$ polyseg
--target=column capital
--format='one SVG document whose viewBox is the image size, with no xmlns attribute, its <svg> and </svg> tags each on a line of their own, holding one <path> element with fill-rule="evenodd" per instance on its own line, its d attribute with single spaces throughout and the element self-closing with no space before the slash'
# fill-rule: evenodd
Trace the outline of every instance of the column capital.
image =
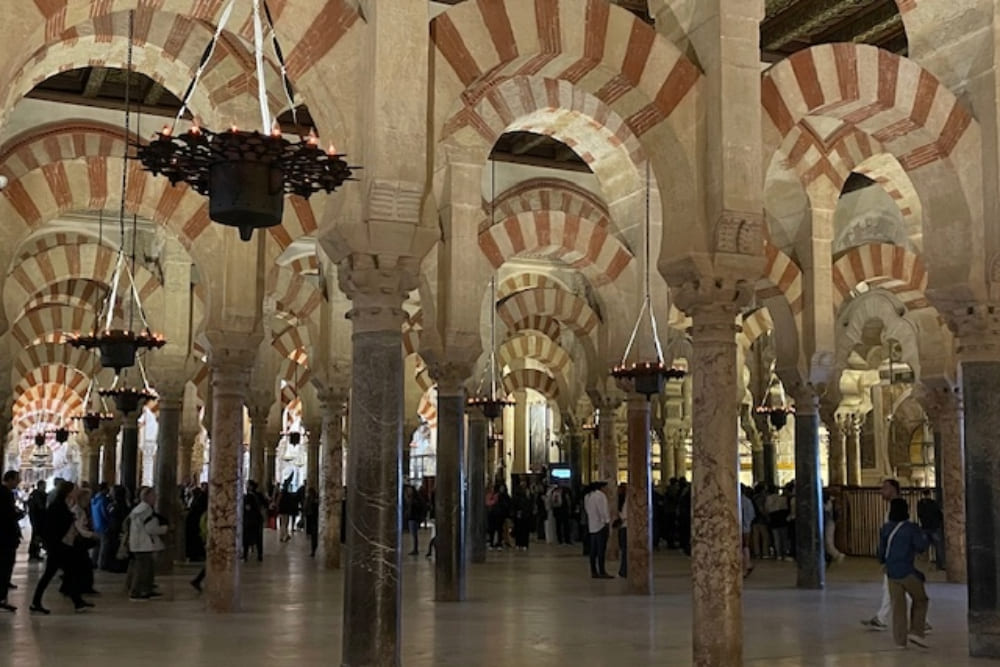
<svg viewBox="0 0 1000 667">
<path fill-rule="evenodd" d="M 796 383 L 787 387 L 789 395 L 794 399 L 796 414 L 811 415 L 819 415 L 820 411 L 819 398 L 820 400 L 820 391 L 812 383 Z"/>
<path fill-rule="evenodd" d="M 690 280 L 671 289 L 677 307 L 694 319 L 693 329 L 699 328 L 698 319 L 710 326 L 728 325 L 734 328 L 736 319 L 744 307 L 750 303 L 755 285 L 748 281 L 719 277 Z"/>
<path fill-rule="evenodd" d="M 249 388 L 251 374 L 257 356 L 259 343 L 262 338 L 262 333 L 249 335 L 235 332 L 211 331 L 207 334 L 210 345 L 208 361 L 211 371 L 211 386 L 213 397 L 229 396 L 245 398 Z"/>
<path fill-rule="evenodd" d="M 429 373 L 438 385 L 439 395 L 454 396 L 464 394 L 465 384 L 472 376 L 474 372 L 474 365 L 464 361 L 441 360 L 431 363 L 428 368 Z"/>
<path fill-rule="evenodd" d="M 945 385 L 934 387 L 921 383 L 914 388 L 914 396 L 932 420 L 938 422 L 944 419 L 955 418 L 962 414 L 963 406 L 962 395 L 959 388 Z"/>
<path fill-rule="evenodd" d="M 992 303 L 973 303 L 954 310 L 949 318 L 949 323 L 956 334 L 956 352 L 960 362 L 991 361 L 1000 361 L 1000 304 Z"/>
<path fill-rule="evenodd" d="M 355 332 L 399 331 L 407 316 L 402 306 L 409 293 L 418 287 L 418 265 L 410 266 L 410 258 L 406 258 L 358 253 L 351 253 L 338 262 L 338 276 L 340 287 L 354 305 L 346 316 L 353 322 Z"/>
<path fill-rule="evenodd" d="M 614 391 L 606 391 L 592 390 L 588 391 L 588 396 L 592 404 L 596 410 L 612 412 L 622 405 L 625 396 L 616 390 Z"/>
</svg>

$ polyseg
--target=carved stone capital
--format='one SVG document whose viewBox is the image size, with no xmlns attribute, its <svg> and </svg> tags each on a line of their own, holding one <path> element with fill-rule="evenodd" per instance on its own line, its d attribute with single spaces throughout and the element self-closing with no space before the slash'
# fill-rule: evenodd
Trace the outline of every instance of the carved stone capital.
<svg viewBox="0 0 1000 667">
<path fill-rule="evenodd" d="M 810 383 L 795 383 L 786 388 L 789 394 L 793 399 L 795 403 L 795 410 L 796 414 L 807 415 L 818 415 L 820 411 L 820 407 L 819 403 L 821 392 L 819 388 Z"/>
<path fill-rule="evenodd" d="M 950 322 L 956 334 L 956 352 L 960 362 L 991 361 L 1000 361 L 1000 304 L 990 303 L 975 303 L 953 311 Z"/>
<path fill-rule="evenodd" d="M 463 393 L 465 384 L 471 379 L 474 372 L 473 364 L 463 361 L 442 360 L 431 363 L 428 367 L 429 374 L 437 382 L 439 394 L 454 396 Z"/>
<path fill-rule="evenodd" d="M 707 278 L 688 281 L 671 289 L 677 307 L 691 317 L 696 319 L 700 316 L 706 320 L 713 319 L 728 320 L 733 323 L 744 307 L 750 303 L 755 288 L 751 282 L 726 278 Z"/>
<path fill-rule="evenodd" d="M 720 216 L 715 225 L 715 252 L 742 255 L 762 255 L 764 243 L 764 217 L 762 212 L 752 212 L 724 211 Z"/>
<path fill-rule="evenodd" d="M 943 420 L 954 419 L 962 414 L 963 407 L 962 396 L 960 390 L 946 385 L 936 386 L 931 386 L 921 383 L 914 387 L 913 395 L 921 405 L 933 422 L 939 423 Z"/>
<path fill-rule="evenodd" d="M 346 315 L 352 321 L 355 333 L 378 331 L 399 331 L 407 316 L 402 306 L 409 293 L 418 287 L 418 274 L 397 257 L 362 254 L 350 254 L 338 264 L 340 287 L 353 303 L 353 307 Z"/>
</svg>

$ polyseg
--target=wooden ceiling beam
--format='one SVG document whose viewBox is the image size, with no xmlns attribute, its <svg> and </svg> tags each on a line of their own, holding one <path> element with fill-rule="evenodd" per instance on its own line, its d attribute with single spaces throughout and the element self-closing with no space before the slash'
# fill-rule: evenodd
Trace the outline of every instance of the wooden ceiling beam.
<svg viewBox="0 0 1000 667">
<path fill-rule="evenodd" d="M 87 99 L 93 99 L 97 98 L 103 86 L 108 74 L 108 69 L 101 67 L 92 67 L 88 73 L 85 86 L 81 96 Z"/>
</svg>

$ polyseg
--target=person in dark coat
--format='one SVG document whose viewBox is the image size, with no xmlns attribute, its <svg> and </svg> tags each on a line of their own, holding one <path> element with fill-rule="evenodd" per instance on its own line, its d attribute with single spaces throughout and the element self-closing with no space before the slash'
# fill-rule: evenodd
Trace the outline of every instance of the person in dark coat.
<svg viewBox="0 0 1000 667">
<path fill-rule="evenodd" d="M 312 486 L 308 487 L 303 505 L 303 512 L 305 524 L 305 530 L 310 539 L 310 556 L 314 558 L 318 547 L 319 505 L 319 496 L 316 489 Z"/>
<path fill-rule="evenodd" d="M 64 481 L 59 485 L 46 513 L 43 540 L 47 554 L 45 570 L 35 589 L 32 603 L 29 608 L 34 613 L 47 615 L 51 612 L 43 606 L 43 596 L 49 584 L 59 570 L 63 570 L 65 592 L 72 600 L 77 611 L 82 611 L 91 605 L 83 600 L 78 584 L 74 579 L 73 547 L 64 542 L 75 522 L 75 517 L 70 506 L 71 496 L 75 488 L 73 483 Z"/>
<path fill-rule="evenodd" d="M 197 487 L 192 491 L 192 499 L 188 514 L 185 520 L 185 535 L 186 555 L 189 562 L 203 562 L 206 557 L 205 547 L 200 536 L 201 517 L 206 512 L 208 507 L 207 496 L 201 488 Z"/>
<path fill-rule="evenodd" d="M 123 573 L 127 571 L 128 561 L 117 558 L 124 524 L 131 509 L 128 503 L 125 487 L 121 485 L 117 485 L 112 488 L 110 495 L 110 500 L 107 506 L 107 520 L 105 532 L 101 534 L 100 541 L 99 569 L 110 572 Z"/>
<path fill-rule="evenodd" d="M 46 480 L 39 480 L 28 498 L 28 512 L 31 529 L 31 538 L 29 544 L 29 561 L 34 562 L 43 560 L 41 553 L 44 517 L 47 504 Z"/>
<path fill-rule="evenodd" d="M 16 607 L 8 603 L 7 598 L 8 591 L 12 588 L 11 581 L 17 549 L 21 541 L 21 533 L 19 523 L 24 515 L 16 506 L 14 491 L 20 482 L 19 472 L 11 470 L 5 473 L 0 484 L 0 609 L 11 612 L 16 611 Z"/>
<path fill-rule="evenodd" d="M 263 541 L 265 517 L 268 504 L 259 492 L 256 481 L 248 481 L 243 503 L 243 560 L 247 562 L 250 548 L 253 547 L 256 553 L 258 562 L 263 560 Z"/>
<path fill-rule="evenodd" d="M 526 483 L 522 481 L 517 489 L 513 501 L 514 517 L 514 534 L 516 547 L 520 550 L 527 550 L 529 546 L 531 529 L 534 522 L 534 502 L 530 494 Z"/>
</svg>

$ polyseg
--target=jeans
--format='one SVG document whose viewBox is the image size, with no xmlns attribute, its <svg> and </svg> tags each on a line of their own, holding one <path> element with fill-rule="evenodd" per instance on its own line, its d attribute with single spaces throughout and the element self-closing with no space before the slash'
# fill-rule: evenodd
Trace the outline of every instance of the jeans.
<svg viewBox="0 0 1000 667">
<path fill-rule="evenodd" d="M 413 539 L 413 546 L 411 554 L 415 554 L 419 553 L 419 522 L 412 519 L 408 521 L 408 527 Z"/>
<path fill-rule="evenodd" d="M 609 535 L 609 528 L 606 526 L 596 533 L 590 533 L 590 545 L 589 552 L 591 575 L 593 576 L 606 575 L 605 561 L 605 557 L 607 542 Z"/>
<path fill-rule="evenodd" d="M 72 559 L 73 555 L 71 547 L 61 544 L 52 546 L 49 550 L 44 571 L 36 586 L 32 604 L 36 607 L 41 607 L 44 594 L 51 581 L 60 569 L 64 572 L 64 585 L 66 592 L 73 601 L 74 605 L 78 608 L 84 605 L 79 586 L 73 575 Z"/>
<path fill-rule="evenodd" d="M 129 584 L 130 590 L 130 596 L 139 598 L 147 597 L 153 592 L 154 576 L 154 556 L 153 552 L 135 552 L 133 556 L 132 566 L 130 570 Z"/>
<path fill-rule="evenodd" d="M 921 638 L 925 635 L 926 619 L 929 602 L 923 581 L 915 575 L 911 574 L 902 579 L 887 579 L 892 608 L 892 626 L 893 636 L 897 646 L 907 646 L 907 635 L 911 633 Z M 909 621 L 907 617 L 907 594 L 912 599 L 912 605 Z"/>
</svg>

